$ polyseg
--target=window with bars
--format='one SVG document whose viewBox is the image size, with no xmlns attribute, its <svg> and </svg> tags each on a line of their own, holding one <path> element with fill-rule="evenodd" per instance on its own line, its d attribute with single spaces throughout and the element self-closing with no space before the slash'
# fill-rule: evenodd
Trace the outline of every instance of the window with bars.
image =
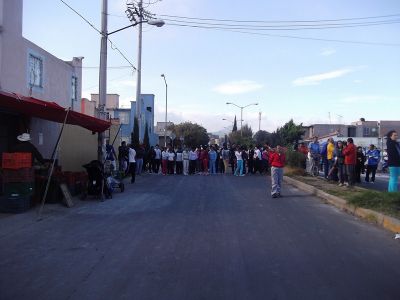
<svg viewBox="0 0 400 300">
<path fill-rule="evenodd" d="M 42 58 L 39 57 L 32 54 L 29 54 L 29 85 L 32 87 L 38 87 L 42 88 L 43 86 L 43 62 Z"/>
</svg>

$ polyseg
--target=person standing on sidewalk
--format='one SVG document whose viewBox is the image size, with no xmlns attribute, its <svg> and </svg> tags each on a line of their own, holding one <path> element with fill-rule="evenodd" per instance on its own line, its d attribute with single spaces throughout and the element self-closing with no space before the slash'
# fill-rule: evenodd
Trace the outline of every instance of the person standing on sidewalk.
<svg viewBox="0 0 400 300">
<path fill-rule="evenodd" d="M 363 150 L 361 146 L 357 147 L 356 161 L 355 170 L 355 180 L 357 183 L 361 183 L 361 174 L 364 174 L 365 162 L 365 156 L 363 152 Z"/>
<path fill-rule="evenodd" d="M 283 180 L 283 169 L 285 165 L 286 158 L 282 147 L 278 145 L 275 151 L 271 151 L 269 155 L 269 163 L 271 167 L 271 186 L 272 184 L 271 192 L 272 198 L 282 197 L 281 196 L 281 188 Z"/>
<path fill-rule="evenodd" d="M 335 146 L 333 138 L 329 138 L 330 139 L 328 139 L 327 150 L 328 170 L 330 171 L 334 165 L 335 161 L 334 158 Z M 334 177 L 336 176 L 331 176 L 334 174 L 332 174 L 326 179 L 333 180 L 338 179 Z M 329 175 L 329 172 L 328 173 Z"/>
<path fill-rule="evenodd" d="M 346 180 L 346 174 L 344 162 L 345 157 L 344 157 L 343 153 L 343 149 L 344 149 L 342 141 L 337 141 L 337 143 L 334 156 L 335 156 L 335 164 L 338 170 L 337 172 L 338 174 L 339 184 L 337 185 L 342 186 L 343 186 Z"/>
<path fill-rule="evenodd" d="M 136 165 L 136 152 L 132 145 L 130 145 L 129 148 L 128 152 L 129 168 L 129 172 L 131 175 L 131 183 L 135 183 Z"/>
<path fill-rule="evenodd" d="M 396 131 L 392 130 L 387 135 L 387 149 L 388 159 L 389 175 L 389 179 L 388 192 L 398 192 L 398 179 L 400 175 L 400 145 L 397 141 L 398 135 Z"/>
<path fill-rule="evenodd" d="M 355 169 L 357 158 L 357 150 L 353 142 L 353 138 L 348 138 L 347 141 L 347 146 L 344 148 L 343 153 L 345 157 L 344 163 L 346 168 L 346 173 L 348 177 L 348 185 L 350 186 L 354 186 L 355 180 Z"/>
<path fill-rule="evenodd" d="M 373 144 L 371 144 L 368 151 L 367 150 L 366 156 L 367 164 L 365 182 L 370 183 L 368 182 L 374 183 L 375 179 L 375 176 L 380 157 L 380 152 L 378 149 L 377 150 Z M 370 179 L 370 173 L 371 175 L 371 182 Z"/>
</svg>

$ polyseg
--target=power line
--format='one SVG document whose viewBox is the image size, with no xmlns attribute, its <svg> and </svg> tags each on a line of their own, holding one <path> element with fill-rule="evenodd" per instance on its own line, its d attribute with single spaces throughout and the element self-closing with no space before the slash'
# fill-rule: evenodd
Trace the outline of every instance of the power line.
<svg viewBox="0 0 400 300">
<path fill-rule="evenodd" d="M 376 19 L 380 18 L 399 17 L 400 13 L 399 14 L 395 14 L 375 16 L 359 17 L 348 18 L 330 19 L 308 20 L 268 20 L 270 21 L 264 20 L 247 20 L 227 19 L 205 18 L 201 18 L 181 16 L 173 15 L 159 14 L 158 16 L 193 20 L 210 21 L 227 22 L 250 23 L 309 23 L 328 22 L 351 21 L 355 20 Z M 116 16 L 118 15 L 113 15 Z"/>
<path fill-rule="evenodd" d="M 130 68 L 132 67 L 129 65 L 124 66 L 107 66 L 107 69 L 123 69 Z M 80 68 L 85 69 L 99 69 L 99 66 L 83 66 Z"/>
<path fill-rule="evenodd" d="M 89 21 L 82 15 L 68 4 L 63 0 L 59 0 L 64 4 L 76 14 L 81 18 L 88 24 L 96 31 L 100 34 L 103 35 L 103 33 L 98 29 Z M 137 70 L 136 68 L 122 52 L 115 44 L 115 43 L 111 41 L 109 37 L 107 35 L 107 40 L 109 41 L 112 50 L 116 50 L 129 64 L 135 71 Z"/>
<path fill-rule="evenodd" d="M 332 23 L 322 24 L 314 25 L 316 24 L 288 25 L 243 25 L 231 24 L 211 23 L 205 22 L 183 21 L 172 19 L 163 19 L 166 21 L 174 22 L 170 24 L 175 24 L 196 25 L 213 28 L 228 29 L 248 30 L 257 31 L 283 31 L 306 30 L 314 30 L 331 29 L 344 28 L 359 27 L 372 26 L 392 24 L 396 24 L 400 23 L 400 19 L 389 20 L 385 21 L 364 22 L 352 23 L 336 24 Z"/>
<path fill-rule="evenodd" d="M 256 32 L 252 32 L 239 30 L 229 29 L 214 27 L 184 25 L 182 24 L 171 24 L 167 23 L 166 26 L 188 27 L 206 29 L 211 30 L 224 31 L 251 35 L 266 36 L 273 37 L 286 38 L 306 40 L 333 42 L 352 44 L 370 45 L 377 46 L 390 46 L 399 47 L 400 45 L 399 43 L 385 43 L 373 42 L 355 41 L 347 40 L 329 39 L 319 38 L 305 37 L 289 35 L 273 34 Z"/>
</svg>

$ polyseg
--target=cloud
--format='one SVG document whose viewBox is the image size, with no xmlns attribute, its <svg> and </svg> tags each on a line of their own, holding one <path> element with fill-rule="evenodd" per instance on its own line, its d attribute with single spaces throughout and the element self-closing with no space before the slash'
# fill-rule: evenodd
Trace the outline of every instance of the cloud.
<svg viewBox="0 0 400 300">
<path fill-rule="evenodd" d="M 348 68 L 346 69 L 341 69 L 319 74 L 303 77 L 297 78 L 291 83 L 295 86 L 317 85 L 322 81 L 341 77 L 345 75 L 354 71 L 353 69 Z"/>
<path fill-rule="evenodd" d="M 321 53 L 320 54 L 320 55 L 325 56 L 330 56 L 334 54 L 335 52 L 336 54 L 336 50 L 331 48 L 327 48 L 323 49 Z"/>
<path fill-rule="evenodd" d="M 363 82 L 363 80 L 361 80 L 357 79 L 353 81 L 354 83 L 358 84 Z"/>
<path fill-rule="evenodd" d="M 241 81 L 236 81 L 225 83 L 217 86 L 212 90 L 214 91 L 221 94 L 228 95 L 241 94 L 255 91 L 263 88 L 263 85 L 249 80 L 243 80 Z"/>
<path fill-rule="evenodd" d="M 386 97 L 385 96 L 373 95 L 355 95 L 357 96 L 352 96 L 346 97 L 340 100 L 341 103 L 350 104 L 365 104 L 378 103 L 384 101 L 390 101 L 394 99 Z"/>
</svg>

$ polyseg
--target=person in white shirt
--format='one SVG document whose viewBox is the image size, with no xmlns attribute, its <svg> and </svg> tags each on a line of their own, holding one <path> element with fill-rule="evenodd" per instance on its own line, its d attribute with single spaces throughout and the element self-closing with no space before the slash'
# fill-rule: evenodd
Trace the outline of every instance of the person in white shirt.
<svg viewBox="0 0 400 300">
<path fill-rule="evenodd" d="M 235 153 L 237 164 L 237 166 L 234 175 L 236 176 L 244 176 L 243 171 L 243 165 L 242 150 L 237 147 Z M 239 174 L 240 172 L 240 175 Z"/>
<path fill-rule="evenodd" d="M 187 148 L 185 148 L 182 153 L 183 163 L 183 173 L 184 175 L 188 175 L 189 173 L 189 152 Z"/>
<path fill-rule="evenodd" d="M 195 174 L 196 166 L 198 159 L 198 154 L 195 148 L 191 148 L 193 149 L 189 152 L 189 175 L 191 175 Z"/>
<path fill-rule="evenodd" d="M 259 148 L 261 148 L 260 146 L 256 146 L 254 152 L 254 173 L 256 173 L 258 171 L 261 175 L 262 171 L 262 165 L 261 167 L 262 157 L 261 152 Z"/>
<path fill-rule="evenodd" d="M 170 148 L 168 152 L 168 174 L 173 175 L 174 173 L 175 158 L 175 154 L 172 148 Z"/>
<path fill-rule="evenodd" d="M 162 161 L 162 174 L 165 175 L 167 174 L 167 168 L 168 156 L 168 152 L 167 148 L 164 148 L 161 155 Z"/>
<path fill-rule="evenodd" d="M 129 162 L 129 171 L 131 175 L 131 183 L 135 183 L 136 164 L 136 158 L 135 160 L 136 155 L 136 151 L 134 150 L 133 145 L 129 145 L 129 150 L 128 154 Z"/>
<path fill-rule="evenodd" d="M 159 173 L 160 166 L 161 162 L 161 154 L 162 154 L 158 144 L 155 146 L 154 153 L 155 151 L 154 166 L 153 172 L 157 174 Z"/>
</svg>

